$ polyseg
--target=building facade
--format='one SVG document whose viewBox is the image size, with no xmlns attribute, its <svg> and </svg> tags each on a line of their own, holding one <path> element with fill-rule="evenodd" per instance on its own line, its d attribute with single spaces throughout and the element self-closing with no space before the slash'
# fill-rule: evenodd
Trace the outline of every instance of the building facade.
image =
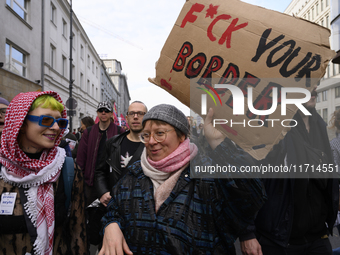
<svg viewBox="0 0 340 255">
<path fill-rule="evenodd" d="M 330 44 L 332 49 L 339 52 L 339 33 L 340 29 L 339 22 L 340 24 L 339 12 L 339 0 L 293 0 L 286 9 L 284 13 L 305 19 L 318 24 L 331 30 Z M 317 111 L 323 118 L 327 124 L 329 123 L 331 116 L 336 109 L 340 109 L 340 65 L 332 61 L 328 65 L 324 77 L 321 79 L 320 84 L 317 89 L 318 94 L 316 107 Z"/>
<path fill-rule="evenodd" d="M 113 106 L 115 102 L 117 104 L 120 94 L 119 94 L 118 90 L 111 79 L 111 78 L 108 72 L 108 69 L 104 63 L 104 60 L 103 63 L 101 66 L 101 101 L 110 101 Z"/>
<path fill-rule="evenodd" d="M 41 46 L 41 4 L 31 0 L 29 4 L 25 2 L 24 6 L 18 5 L 17 1 L 11 0 L 5 0 L 0 6 L 0 68 L 2 69 L 0 73 L 0 88 L 1 96 L 6 98 L 9 101 L 20 92 L 27 92 L 41 89 Z"/>
<path fill-rule="evenodd" d="M 129 93 L 127 82 L 127 78 L 125 74 L 123 73 L 122 72 L 122 66 L 120 62 L 115 59 L 105 59 L 103 61 L 107 69 L 108 74 L 110 77 L 119 93 L 119 96 L 117 102 L 116 101 L 118 116 L 122 114 L 125 116 L 128 110 L 129 105 L 129 101 L 131 100 Z"/>
<path fill-rule="evenodd" d="M 68 105 L 74 108 L 74 115 L 71 120 L 73 128 L 79 127 L 81 118 L 87 116 L 96 117 L 96 109 L 99 102 L 106 100 L 112 102 L 125 101 L 120 99 L 119 88 L 115 87 L 113 81 L 106 71 L 106 67 L 92 44 L 75 13 L 72 13 L 72 34 L 70 23 L 70 13 L 71 7 L 69 1 L 65 0 L 36 1 L 24 0 L 6 0 L 0 7 L 0 67 L 6 72 L 17 78 L 12 81 L 17 84 L 24 79 L 32 86 L 16 86 L 16 90 L 10 93 L 15 94 L 35 90 L 53 90 L 59 93 L 65 104 L 70 96 L 70 84 L 72 88 L 72 96 L 78 104 Z M 0 92 L 6 89 L 0 84 Z M 128 95 L 128 88 L 126 83 L 126 89 Z M 8 96 L 8 100 L 13 99 Z"/>
<path fill-rule="evenodd" d="M 333 49 L 337 52 L 337 56 L 333 59 L 333 63 L 335 63 L 340 64 L 340 2 L 336 0 L 332 0 L 331 3 L 331 20 L 332 40 L 332 45 Z"/>
</svg>

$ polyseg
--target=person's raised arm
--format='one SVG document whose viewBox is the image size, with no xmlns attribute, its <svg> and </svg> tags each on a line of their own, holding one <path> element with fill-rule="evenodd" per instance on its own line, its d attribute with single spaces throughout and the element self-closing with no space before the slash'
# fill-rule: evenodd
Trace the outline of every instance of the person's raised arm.
<svg viewBox="0 0 340 255">
<path fill-rule="evenodd" d="M 224 196 L 223 196 L 233 207 L 234 217 L 238 219 L 239 225 L 235 224 L 235 229 L 239 228 L 243 234 L 246 230 L 245 227 L 253 221 L 257 212 L 261 207 L 265 201 L 266 197 L 263 185 L 259 179 L 249 178 L 241 172 L 243 167 L 256 164 L 254 159 L 247 153 L 236 145 L 218 130 L 213 125 L 213 118 L 214 112 L 212 108 L 210 108 L 205 120 L 204 127 L 205 136 L 211 148 L 214 150 L 211 155 L 212 162 L 219 164 L 221 166 L 232 166 L 235 170 L 235 176 L 231 174 L 226 174 L 225 178 L 217 178 L 216 181 L 220 186 Z M 261 247 L 253 233 L 253 235 L 240 241 L 241 249 L 243 255 L 262 255 Z M 226 214 L 230 213 L 230 207 L 226 207 L 225 210 Z"/>
<path fill-rule="evenodd" d="M 206 117 L 204 124 L 204 134 L 210 146 L 213 150 L 224 140 L 226 136 L 224 135 L 218 130 L 214 127 L 213 126 L 213 118 L 214 112 L 212 108 L 210 108 Z"/>
</svg>

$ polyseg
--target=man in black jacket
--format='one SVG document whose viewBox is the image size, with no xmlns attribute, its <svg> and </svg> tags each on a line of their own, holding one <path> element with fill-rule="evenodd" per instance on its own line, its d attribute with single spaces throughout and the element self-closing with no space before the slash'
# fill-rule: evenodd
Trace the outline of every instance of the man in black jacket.
<svg viewBox="0 0 340 255">
<path fill-rule="evenodd" d="M 95 174 L 95 185 L 100 202 L 106 207 L 111 198 L 110 192 L 112 188 L 117 182 L 126 172 L 128 166 L 140 159 L 144 146 L 144 145 L 139 138 L 139 134 L 142 130 L 142 124 L 143 116 L 147 113 L 147 108 L 145 104 L 139 101 L 135 101 L 130 104 L 126 117 L 129 127 L 129 131 L 111 138 L 106 142 L 105 159 L 97 166 Z"/>
<path fill-rule="evenodd" d="M 338 189 L 338 179 L 316 178 L 310 175 L 304 175 L 299 178 L 269 179 L 263 180 L 268 197 L 267 201 L 258 213 L 255 221 L 257 241 L 248 234 L 248 240 L 241 240 L 242 254 L 287 255 L 305 255 L 309 254 L 332 255 L 332 249 L 328 236 L 332 230 L 337 214 L 339 194 Z M 293 166 L 300 170 L 299 166 L 314 165 L 314 169 L 321 166 L 326 165 L 327 169 L 334 168 L 332 154 L 326 129 L 326 124 L 315 109 L 317 93 L 314 88 L 309 102 L 303 105 L 313 115 L 305 115 L 299 110 L 293 118 L 298 124 L 288 132 L 284 139 L 277 145 L 273 149 L 261 163 L 276 166 L 280 165 Z"/>
</svg>

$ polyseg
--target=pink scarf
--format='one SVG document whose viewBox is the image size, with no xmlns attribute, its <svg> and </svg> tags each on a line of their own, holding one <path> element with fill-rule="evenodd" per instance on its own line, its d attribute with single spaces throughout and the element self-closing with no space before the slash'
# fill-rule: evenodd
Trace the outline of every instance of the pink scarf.
<svg viewBox="0 0 340 255">
<path fill-rule="evenodd" d="M 62 103 L 60 96 L 56 92 L 50 91 L 32 92 L 18 94 L 11 102 L 6 112 L 5 121 L 5 125 L 2 134 L 0 154 L 0 160 L 2 167 L 0 177 L 6 182 L 14 186 L 29 188 L 26 193 L 28 201 L 24 206 L 26 212 L 37 229 L 37 238 L 33 246 L 36 254 L 52 254 L 53 250 L 54 224 L 54 198 L 53 183 L 58 179 L 66 155 L 63 149 L 57 148 L 65 131 L 63 129 L 56 140 L 55 145 L 52 149 L 44 150 L 39 160 L 37 159 L 30 159 L 20 148 L 17 140 L 20 129 L 31 106 L 34 100 L 38 97 L 45 94 L 52 96 Z M 62 113 L 62 117 L 66 119 L 66 109 Z"/>
<path fill-rule="evenodd" d="M 156 169 L 163 172 L 170 173 L 180 169 L 196 156 L 198 150 L 196 145 L 190 142 L 189 138 L 188 138 L 178 146 L 178 148 L 169 155 L 163 159 L 159 161 L 152 161 L 148 156 L 147 159 L 148 161 L 151 166 Z"/>
<path fill-rule="evenodd" d="M 190 143 L 190 139 L 186 139 L 183 143 L 181 143 L 177 149 L 165 158 L 159 161 L 153 161 L 149 159 L 146 154 L 146 148 L 143 152 L 141 158 L 141 163 L 143 170 L 144 174 L 150 178 L 153 184 L 154 188 L 155 209 L 156 213 L 164 201 L 168 198 L 170 194 L 177 182 L 182 172 L 189 164 L 191 159 L 193 159 L 197 154 L 198 150 L 196 144 Z"/>
</svg>

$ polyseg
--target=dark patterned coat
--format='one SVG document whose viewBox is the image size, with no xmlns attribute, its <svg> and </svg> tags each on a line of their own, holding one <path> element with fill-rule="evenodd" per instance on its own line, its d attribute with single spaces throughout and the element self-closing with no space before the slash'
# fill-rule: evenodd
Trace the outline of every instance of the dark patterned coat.
<svg viewBox="0 0 340 255">
<path fill-rule="evenodd" d="M 190 177 L 190 166 L 184 170 L 170 195 L 156 213 L 152 181 L 143 172 L 140 161 L 136 161 L 130 168 L 130 172 L 123 177 L 112 190 L 112 198 L 108 205 L 108 212 L 102 219 L 104 227 L 113 222 L 118 223 L 123 233 L 129 247 L 134 254 L 220 254 L 235 254 L 234 242 L 238 236 L 254 218 L 256 213 L 264 203 L 265 195 L 262 183 L 257 179 L 226 178 L 222 179 L 194 179 Z M 225 141 L 214 150 L 214 163 L 225 164 L 231 164 L 238 167 L 249 164 L 240 151 L 229 142 Z M 210 166 L 213 162 L 209 157 L 196 156 L 191 165 L 203 165 Z"/>
</svg>

